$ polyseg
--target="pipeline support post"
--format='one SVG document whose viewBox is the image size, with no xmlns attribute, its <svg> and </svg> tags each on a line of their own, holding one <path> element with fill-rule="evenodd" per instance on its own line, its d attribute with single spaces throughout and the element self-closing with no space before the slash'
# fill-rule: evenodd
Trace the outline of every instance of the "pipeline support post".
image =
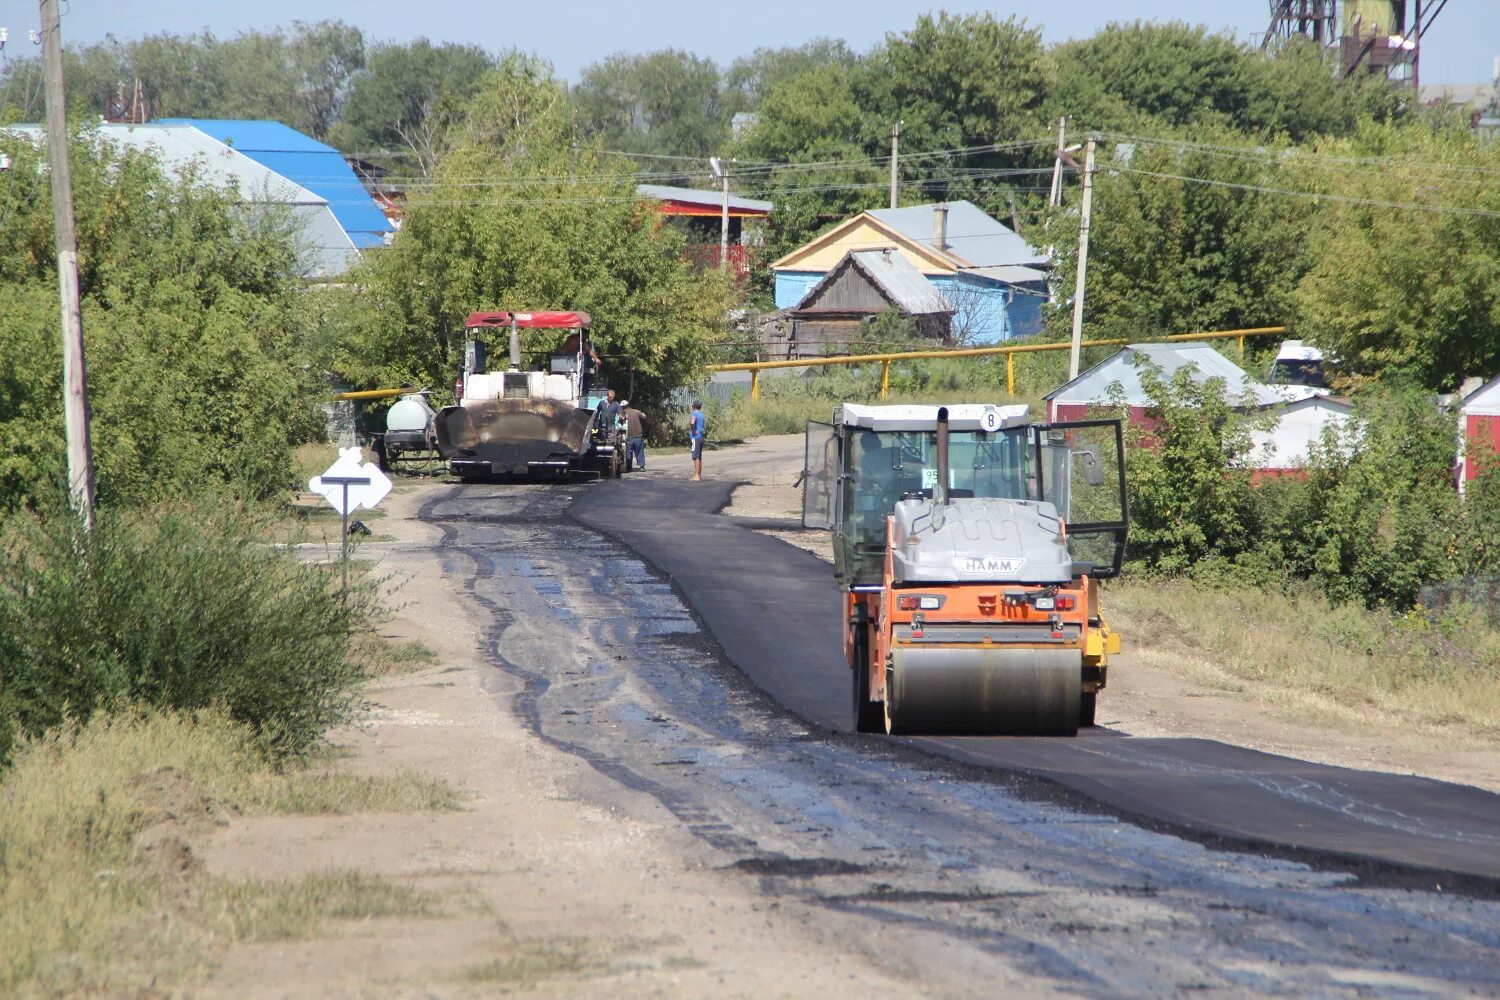
<svg viewBox="0 0 1500 1000">
<path fill-rule="evenodd" d="M 1006 352 L 1006 366 L 1007 388 L 1008 396 L 1013 398 L 1016 393 L 1015 387 L 1014 352 Z"/>
<path fill-rule="evenodd" d="M 888 397 L 889 389 L 889 380 L 891 361 L 888 359 L 882 361 L 882 368 L 880 398 L 884 399 Z"/>
<path fill-rule="evenodd" d="M 1237 338 L 1238 342 L 1239 361 L 1243 364 L 1245 355 L 1245 338 L 1243 334 Z"/>
<path fill-rule="evenodd" d="M 760 369 L 756 368 L 751 371 L 750 388 L 750 399 L 753 401 L 758 401 L 760 397 L 759 379 L 760 377 Z"/>
</svg>

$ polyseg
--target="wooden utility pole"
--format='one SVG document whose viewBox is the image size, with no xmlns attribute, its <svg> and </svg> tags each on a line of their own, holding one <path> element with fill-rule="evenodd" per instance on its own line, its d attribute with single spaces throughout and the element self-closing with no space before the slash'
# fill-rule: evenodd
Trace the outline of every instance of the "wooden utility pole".
<svg viewBox="0 0 1500 1000">
<path fill-rule="evenodd" d="M 899 194 L 899 141 L 902 122 L 898 120 L 892 124 L 891 134 L 890 185 L 890 209 L 898 208 Z"/>
<path fill-rule="evenodd" d="M 94 489 L 85 362 L 65 95 L 61 50 L 58 0 L 40 0 L 44 69 L 46 128 L 53 206 L 62 329 L 65 420 L 70 494 L 75 511 L 81 516 L 86 530 L 92 531 L 94 519 Z"/>
<path fill-rule="evenodd" d="M 1095 169 L 1095 158 L 1096 140 L 1092 136 L 1087 140 L 1083 185 L 1076 284 L 1074 300 L 1069 370 L 1069 380 L 1075 379 L 1079 375 L 1087 261 L 1089 246 L 1093 177 Z"/>
</svg>

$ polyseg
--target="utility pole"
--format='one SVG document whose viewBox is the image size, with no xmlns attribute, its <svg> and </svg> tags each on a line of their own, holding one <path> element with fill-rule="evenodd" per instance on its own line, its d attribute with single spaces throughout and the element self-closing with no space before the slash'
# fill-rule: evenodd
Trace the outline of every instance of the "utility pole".
<svg viewBox="0 0 1500 1000">
<path fill-rule="evenodd" d="M 1083 185 L 1076 285 L 1074 299 L 1069 371 L 1069 380 L 1076 379 L 1079 373 L 1086 274 L 1089 242 L 1093 179 L 1095 168 L 1096 139 L 1092 136 L 1087 140 Z"/>
<path fill-rule="evenodd" d="M 82 519 L 86 531 L 92 531 L 94 519 L 94 489 L 83 335 L 78 273 L 74 212 L 60 36 L 59 0 L 39 0 L 42 31 L 47 135 L 60 296 L 63 357 L 65 420 L 70 494 L 75 511 Z"/>
<path fill-rule="evenodd" d="M 890 209 L 898 208 L 899 194 L 899 141 L 902 122 L 898 120 L 892 124 L 891 133 L 890 186 Z"/>
<path fill-rule="evenodd" d="M 1066 120 L 1065 116 L 1059 119 L 1058 141 L 1049 200 L 1049 206 L 1056 207 L 1061 204 L 1061 179 L 1063 160 L 1065 153 L 1065 126 Z"/>
</svg>

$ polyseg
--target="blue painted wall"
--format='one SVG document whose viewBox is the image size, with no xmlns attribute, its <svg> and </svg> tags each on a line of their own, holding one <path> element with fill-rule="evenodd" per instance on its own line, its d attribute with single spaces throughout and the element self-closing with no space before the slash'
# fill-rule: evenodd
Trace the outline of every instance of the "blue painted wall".
<svg viewBox="0 0 1500 1000">
<path fill-rule="evenodd" d="M 930 276 L 928 280 L 955 306 L 954 330 L 967 333 L 969 343 L 986 344 L 1033 335 L 1041 331 L 1046 291 L 1042 284 L 1012 285 L 966 274 Z M 820 272 L 777 272 L 775 279 L 775 303 L 777 308 L 794 308 L 824 275 Z"/>
<path fill-rule="evenodd" d="M 824 277 L 824 272 L 799 272 L 785 271 L 776 273 L 775 278 L 774 299 L 776 308 L 783 309 L 794 307 L 805 297 L 806 293 Z"/>
</svg>

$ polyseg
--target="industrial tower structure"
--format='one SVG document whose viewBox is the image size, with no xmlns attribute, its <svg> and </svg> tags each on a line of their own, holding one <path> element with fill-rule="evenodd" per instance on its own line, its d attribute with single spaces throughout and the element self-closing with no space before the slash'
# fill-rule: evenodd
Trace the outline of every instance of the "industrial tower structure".
<svg viewBox="0 0 1500 1000">
<path fill-rule="evenodd" d="M 1395 84 L 1418 89 L 1421 42 L 1448 0 L 1270 0 L 1271 20 L 1263 41 L 1264 48 L 1278 40 L 1301 36 L 1314 41 L 1335 59 L 1341 77 L 1347 78 L 1360 71 L 1378 74 Z"/>
</svg>

